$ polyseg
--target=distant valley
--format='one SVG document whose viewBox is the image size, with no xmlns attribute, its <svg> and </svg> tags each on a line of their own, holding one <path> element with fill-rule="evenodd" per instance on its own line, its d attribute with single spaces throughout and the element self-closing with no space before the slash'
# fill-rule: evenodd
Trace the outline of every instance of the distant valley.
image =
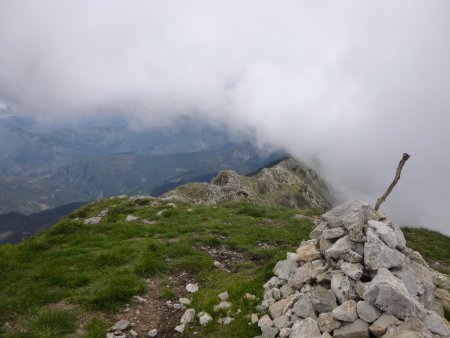
<svg viewBox="0 0 450 338">
<path fill-rule="evenodd" d="M 169 129 L 159 129 L 133 130 L 120 123 L 96 124 L 85 126 L 57 127 L 44 125 L 35 121 L 18 117 L 0 119 L 0 166 L 0 243 L 20 241 L 24 236 L 51 225 L 70 212 L 74 207 L 109 196 L 146 194 L 159 196 L 180 185 L 191 182 L 208 182 L 222 170 L 234 170 L 244 176 L 287 154 L 279 151 L 261 151 L 247 141 L 236 140 L 225 132 L 206 128 L 200 128 L 186 121 Z"/>
</svg>

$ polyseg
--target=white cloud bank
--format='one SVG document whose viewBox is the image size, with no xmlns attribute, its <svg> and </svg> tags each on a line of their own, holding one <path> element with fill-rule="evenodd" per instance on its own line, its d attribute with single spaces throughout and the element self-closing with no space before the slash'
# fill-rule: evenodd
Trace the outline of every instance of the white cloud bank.
<svg viewBox="0 0 450 338">
<path fill-rule="evenodd" d="M 446 0 L 425 1 L 421 0 L 272 1 L 260 0 L 241 1 L 45 0 L 2 0 L 0 4 L 0 97 L 21 111 L 52 119 L 71 119 L 91 115 L 124 115 L 138 125 L 166 123 L 180 116 L 191 116 L 248 133 L 261 142 L 283 147 L 297 156 L 319 159 L 324 174 L 344 197 L 366 199 L 373 203 L 389 183 L 402 153 L 409 152 L 413 156 L 406 165 L 399 185 L 385 204 L 386 209 L 399 221 L 428 226 L 449 233 L 450 179 L 450 2 Z"/>
</svg>

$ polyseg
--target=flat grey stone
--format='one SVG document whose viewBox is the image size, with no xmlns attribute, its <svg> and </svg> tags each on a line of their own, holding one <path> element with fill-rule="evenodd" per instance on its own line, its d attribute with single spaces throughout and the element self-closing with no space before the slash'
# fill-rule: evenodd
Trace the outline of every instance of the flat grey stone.
<svg viewBox="0 0 450 338">
<path fill-rule="evenodd" d="M 317 275 L 318 274 L 321 267 L 317 267 L 313 266 L 311 262 L 307 262 L 304 264 L 296 270 L 294 274 L 290 277 L 288 281 L 289 285 L 295 289 L 300 289 L 304 284 L 313 280 Z"/>
<path fill-rule="evenodd" d="M 355 301 L 353 300 L 348 300 L 343 303 L 339 306 L 334 309 L 333 308 L 332 314 L 335 319 L 340 321 L 351 322 L 355 321 L 358 317 L 356 306 L 357 305 Z"/>
<path fill-rule="evenodd" d="M 353 280 L 352 280 L 346 275 L 342 271 L 337 270 L 333 271 L 332 270 L 331 289 L 341 304 L 348 300 L 355 300 L 359 298 L 357 294 L 354 286 L 355 284 Z"/>
<path fill-rule="evenodd" d="M 394 316 L 389 314 L 383 313 L 369 328 L 370 332 L 371 332 L 377 337 L 381 337 L 385 334 L 387 329 L 389 326 L 398 325 L 402 323 L 399 319 Z"/>
<path fill-rule="evenodd" d="M 349 236 L 345 236 L 341 238 L 340 238 L 325 251 L 325 256 L 328 257 L 338 260 L 342 258 L 343 254 L 347 253 L 349 250 L 352 251 L 356 248 L 356 243 L 352 241 L 347 237 Z"/>
<path fill-rule="evenodd" d="M 387 246 L 378 236 L 371 228 L 368 228 L 366 233 L 367 237 L 367 241 L 364 246 L 364 263 L 366 268 L 372 270 L 376 270 L 379 268 L 383 268 L 388 269 L 401 266 L 403 263 L 405 258 L 404 254 L 403 254 L 398 251 Z"/>
<path fill-rule="evenodd" d="M 362 278 L 363 272 L 363 266 L 359 263 L 342 262 L 341 267 L 340 267 L 343 272 L 352 279 L 354 280 L 358 280 Z"/>
<path fill-rule="evenodd" d="M 113 331 L 119 330 L 120 331 L 126 330 L 129 327 L 130 323 L 129 321 L 125 320 L 119 320 L 119 321 L 115 323 L 113 327 L 110 329 Z"/>
<path fill-rule="evenodd" d="M 389 314 L 391 314 L 401 319 L 408 317 L 414 317 L 423 318 L 426 314 L 424 306 L 412 295 L 408 291 L 403 282 L 392 274 L 389 270 L 380 268 L 367 289 L 363 296 L 364 300 L 371 302 L 381 310 Z"/>
<path fill-rule="evenodd" d="M 397 237 L 394 232 L 392 228 L 385 224 L 385 223 L 373 220 L 369 220 L 368 222 L 368 226 L 372 229 L 378 234 L 380 239 L 389 247 L 394 249 L 397 245 Z"/>
<path fill-rule="evenodd" d="M 305 295 L 301 295 L 297 302 L 293 305 L 292 310 L 294 314 L 298 317 L 302 318 L 306 318 L 310 317 L 314 318 L 316 317 L 314 311 L 312 302 L 311 297 L 309 294 L 303 294 Z"/>
<path fill-rule="evenodd" d="M 332 290 L 327 289 L 320 285 L 316 285 L 318 286 L 314 286 L 311 295 L 311 299 L 313 304 L 314 310 L 318 313 L 322 313 L 331 312 L 337 305 L 336 301 L 336 297 Z"/>
<path fill-rule="evenodd" d="M 367 301 L 361 301 L 357 302 L 357 313 L 359 317 L 363 320 L 368 323 L 372 323 L 380 317 L 382 313 L 371 303 Z"/>
<path fill-rule="evenodd" d="M 321 334 L 317 324 L 316 320 L 315 320 L 311 318 L 307 318 L 300 321 L 296 321 L 292 327 L 291 326 L 290 338 L 320 338 Z"/>
<path fill-rule="evenodd" d="M 369 338 L 369 333 L 368 324 L 362 320 L 358 319 L 354 321 L 354 322 L 346 324 L 335 330 L 334 333 L 333 337 L 336 338 Z"/>
<path fill-rule="evenodd" d="M 317 322 L 319 329 L 323 332 L 331 332 L 341 326 L 341 323 L 334 318 L 331 312 L 326 312 L 328 313 L 321 313 L 318 318 Z"/>
<path fill-rule="evenodd" d="M 286 260 L 278 261 L 273 270 L 274 272 L 280 279 L 287 280 L 293 275 L 298 267 L 297 261 L 288 259 Z"/>
<path fill-rule="evenodd" d="M 326 229 L 322 232 L 322 236 L 327 239 L 333 239 L 343 237 L 346 233 L 345 229 L 342 227 L 335 227 L 337 228 Z"/>
<path fill-rule="evenodd" d="M 432 311 L 428 311 L 428 313 L 424 320 L 424 324 L 427 329 L 433 333 L 443 336 L 450 336 L 450 331 L 448 327 L 446 325 L 443 320 L 436 312 Z"/>
<path fill-rule="evenodd" d="M 354 200 L 350 200 L 352 201 L 347 201 L 324 214 L 322 217 L 328 222 L 328 227 L 332 228 L 342 226 L 347 227 L 355 223 L 362 224 L 366 223 L 370 219 L 377 219 L 376 215 L 372 208 L 365 202 Z"/>
<path fill-rule="evenodd" d="M 282 330 L 280 329 L 284 328 L 290 327 L 291 323 L 292 324 L 288 317 L 285 315 L 283 315 L 278 317 L 273 320 L 274 325 L 278 330 Z"/>
</svg>

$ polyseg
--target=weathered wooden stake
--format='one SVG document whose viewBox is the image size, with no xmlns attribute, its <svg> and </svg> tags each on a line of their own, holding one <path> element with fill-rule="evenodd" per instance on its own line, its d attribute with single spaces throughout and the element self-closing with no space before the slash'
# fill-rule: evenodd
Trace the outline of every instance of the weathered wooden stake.
<svg viewBox="0 0 450 338">
<path fill-rule="evenodd" d="M 401 160 L 400 160 L 394 179 L 384 194 L 379 198 L 378 199 L 374 208 L 377 211 L 382 203 L 384 202 L 395 186 L 399 180 L 402 169 L 405 163 L 410 157 L 410 155 L 406 153 L 404 153 Z"/>
</svg>

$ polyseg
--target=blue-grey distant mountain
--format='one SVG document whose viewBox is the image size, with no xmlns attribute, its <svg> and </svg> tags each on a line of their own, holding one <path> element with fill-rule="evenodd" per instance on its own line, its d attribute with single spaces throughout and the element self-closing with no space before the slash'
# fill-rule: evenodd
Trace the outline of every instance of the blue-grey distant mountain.
<svg viewBox="0 0 450 338">
<path fill-rule="evenodd" d="M 120 153 L 129 152 L 145 155 L 164 155 L 199 151 L 222 145 L 232 139 L 226 132 L 212 128 L 203 127 L 189 121 L 182 121 L 174 126 L 164 128 L 134 129 L 123 123 L 116 122 L 75 125 L 51 126 L 23 117 L 12 116 L 0 119 L 0 175 L 10 175 L 25 174 L 35 176 L 73 162 L 79 160 Z"/>
<path fill-rule="evenodd" d="M 1 215 L 0 216 L 0 244 L 10 243 L 14 244 L 19 242 L 25 238 L 37 232 L 47 228 L 56 223 L 61 219 L 69 214 L 69 213 L 83 205 L 85 203 L 71 203 L 57 208 L 27 215 L 19 213 L 13 212 Z"/>
<path fill-rule="evenodd" d="M 32 177 L 28 176 L 0 176 L 0 213 L 15 211 L 26 213 L 34 212 L 74 202 L 95 200 L 104 197 L 125 194 L 129 195 L 142 194 L 161 194 L 181 184 L 194 181 L 204 181 L 208 180 L 221 170 L 232 169 L 242 174 L 246 174 L 282 156 L 281 152 L 267 153 L 261 153 L 247 142 L 243 144 L 228 144 L 212 149 L 194 152 L 165 155 L 146 155 L 131 153 L 115 154 L 77 161 L 60 167 L 44 175 Z"/>
</svg>

